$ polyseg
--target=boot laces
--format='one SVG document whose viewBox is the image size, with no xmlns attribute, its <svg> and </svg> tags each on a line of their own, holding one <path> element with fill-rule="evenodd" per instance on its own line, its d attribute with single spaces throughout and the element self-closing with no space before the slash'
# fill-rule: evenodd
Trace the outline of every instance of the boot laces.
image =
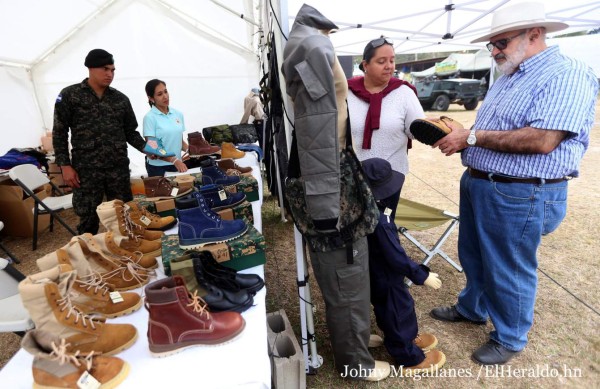
<svg viewBox="0 0 600 389">
<path fill-rule="evenodd" d="M 61 312 L 68 310 L 66 317 L 67 320 L 72 316 L 74 316 L 74 323 L 77 324 L 81 320 L 83 326 L 86 328 L 88 327 L 88 322 L 92 329 L 96 329 L 96 327 L 93 319 L 89 316 L 80 311 L 79 309 L 72 305 L 72 303 L 69 298 L 68 294 L 62 298 L 57 300 Z"/>
<path fill-rule="evenodd" d="M 141 206 L 140 205 L 138 209 L 141 210 L 142 215 L 147 217 L 153 221 L 157 221 L 157 219 L 160 219 L 160 216 L 158 216 L 150 212 L 145 208 Z"/>
<path fill-rule="evenodd" d="M 187 307 L 191 307 L 194 312 L 199 314 L 200 317 L 204 314 L 207 319 L 210 319 L 210 315 L 206 309 L 207 304 L 206 303 L 199 295 L 198 297 L 197 291 L 194 291 L 194 293 L 190 295 L 188 291 L 188 296 L 191 300 L 189 304 L 186 304 Z"/>
<path fill-rule="evenodd" d="M 84 287 L 88 291 L 93 288 L 96 295 L 100 290 L 103 296 L 110 292 L 110 288 L 108 286 L 103 280 L 99 273 L 93 273 L 89 275 L 81 278 L 78 277 L 77 282 Z"/>
<path fill-rule="evenodd" d="M 53 342 L 51 342 L 52 351 L 50 354 L 51 360 L 56 361 L 61 365 L 68 363 L 72 363 L 79 367 L 83 361 L 86 365 L 86 370 L 90 371 L 92 367 L 94 352 L 93 350 L 86 356 L 81 355 L 79 350 L 73 353 L 69 352 L 66 348 L 71 344 L 66 342 L 64 338 L 62 338 L 58 346 Z"/>
</svg>

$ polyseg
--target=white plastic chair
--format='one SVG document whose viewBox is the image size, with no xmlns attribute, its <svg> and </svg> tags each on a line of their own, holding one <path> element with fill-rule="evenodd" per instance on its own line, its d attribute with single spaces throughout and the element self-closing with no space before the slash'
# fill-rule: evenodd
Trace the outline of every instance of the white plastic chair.
<svg viewBox="0 0 600 389">
<path fill-rule="evenodd" d="M 0 332 L 14 332 L 22 336 L 25 331 L 34 328 L 34 324 L 31 320 L 28 311 L 23 305 L 21 298 L 18 291 L 18 283 L 26 277 L 16 269 L 12 267 L 7 259 L 0 258 Z"/>
<path fill-rule="evenodd" d="M 50 214 L 50 231 L 53 231 L 53 222 L 55 218 L 70 232 L 75 236 L 77 234 L 58 214 L 58 212 L 65 209 L 72 208 L 72 194 L 65 195 L 53 182 L 33 164 L 25 164 L 16 166 L 10 169 L 9 174 L 10 178 L 35 200 L 36 205 L 33 209 L 34 216 L 33 235 L 33 250 L 37 249 L 37 242 L 38 216 L 44 214 Z M 46 184 L 50 184 L 56 192 L 63 195 L 56 197 L 48 197 L 42 200 L 36 195 L 35 190 Z"/>
<path fill-rule="evenodd" d="M 17 257 L 4 246 L 0 240 L 0 249 L 2 249 L 9 257 L 12 261 L 18 264 L 20 262 Z M 1 232 L 4 227 L 4 224 L 1 220 L 0 223 L 0 230 Z"/>
</svg>

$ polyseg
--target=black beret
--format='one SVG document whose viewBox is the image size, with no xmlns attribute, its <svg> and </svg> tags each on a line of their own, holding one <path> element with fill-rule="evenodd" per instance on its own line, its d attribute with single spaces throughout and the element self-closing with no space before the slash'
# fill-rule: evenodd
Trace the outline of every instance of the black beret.
<svg viewBox="0 0 600 389">
<path fill-rule="evenodd" d="M 84 65 L 89 68 L 93 68 L 102 67 L 106 65 L 110 65 L 114 64 L 113 55 L 102 49 L 92 49 L 88 54 L 85 59 Z"/>
</svg>

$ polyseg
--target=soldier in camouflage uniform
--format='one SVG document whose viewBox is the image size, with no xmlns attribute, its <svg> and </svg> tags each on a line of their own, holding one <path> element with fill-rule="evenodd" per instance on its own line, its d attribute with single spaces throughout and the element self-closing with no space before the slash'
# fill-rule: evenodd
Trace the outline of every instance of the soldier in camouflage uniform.
<svg viewBox="0 0 600 389">
<path fill-rule="evenodd" d="M 78 233 L 98 233 L 99 223 L 96 208 L 106 196 L 106 200 L 119 199 L 127 202 L 133 199 L 130 184 L 129 160 L 127 154 L 127 142 L 142 152 L 146 142 L 136 130 L 138 124 L 129 100 L 124 94 L 109 86 L 113 80 L 115 68 L 112 55 L 101 49 L 93 49 L 87 56 L 84 64 L 89 70 L 89 76 L 80 83 L 64 88 L 56 99 L 54 115 L 53 142 L 57 163 L 61 168 L 65 183 L 73 189 L 73 204 L 75 212 L 80 218 Z M 71 131 L 71 156 L 69 156 L 69 131 Z"/>
</svg>

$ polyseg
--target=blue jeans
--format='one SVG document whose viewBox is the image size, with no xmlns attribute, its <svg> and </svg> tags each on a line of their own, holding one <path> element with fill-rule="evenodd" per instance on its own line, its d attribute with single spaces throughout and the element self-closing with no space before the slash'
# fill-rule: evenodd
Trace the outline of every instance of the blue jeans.
<svg viewBox="0 0 600 389">
<path fill-rule="evenodd" d="M 566 215 L 567 181 L 549 184 L 500 183 L 478 178 L 472 178 L 466 171 L 461 178 L 460 193 L 460 223 L 458 243 L 458 254 L 468 282 L 459 295 L 456 310 L 470 320 L 483 321 L 489 317 L 496 328 L 490 334 L 490 338 L 513 352 L 522 350 L 527 342 L 527 335 L 532 325 L 537 284 L 537 262 L 536 253 L 542 236 L 556 229 Z"/>
</svg>

